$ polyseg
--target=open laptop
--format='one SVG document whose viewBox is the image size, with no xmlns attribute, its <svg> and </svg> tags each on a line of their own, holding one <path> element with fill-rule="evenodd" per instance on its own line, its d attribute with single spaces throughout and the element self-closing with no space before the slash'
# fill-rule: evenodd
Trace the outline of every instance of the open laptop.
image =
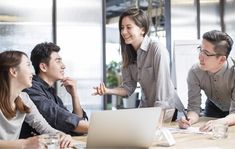
<svg viewBox="0 0 235 149">
<path fill-rule="evenodd" d="M 103 111 L 93 112 L 91 115 L 86 147 L 89 148 L 105 148 L 109 147 L 116 148 L 146 148 L 151 146 L 153 142 L 155 135 L 156 127 L 160 117 L 161 112 L 161 108 L 157 107 L 147 108 L 129 109 L 110 111 Z"/>
</svg>

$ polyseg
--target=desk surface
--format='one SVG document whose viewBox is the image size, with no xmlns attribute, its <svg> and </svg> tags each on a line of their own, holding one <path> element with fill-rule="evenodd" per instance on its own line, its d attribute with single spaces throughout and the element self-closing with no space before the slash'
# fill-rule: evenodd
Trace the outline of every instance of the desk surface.
<svg viewBox="0 0 235 149">
<path fill-rule="evenodd" d="M 173 134 L 176 144 L 173 146 L 169 147 L 153 146 L 148 149 L 189 149 L 231 149 L 235 148 L 235 126 L 230 126 L 228 130 L 228 138 L 224 139 L 216 140 L 214 140 L 210 138 L 212 136 L 205 134 L 181 134 L 179 133 Z M 208 118 L 200 118 L 200 121 L 197 123 L 192 126 L 199 126 L 211 119 Z M 74 140 L 83 141 L 81 142 L 86 142 L 86 136 L 80 136 L 78 137 L 73 137 Z M 177 123 L 175 122 L 173 123 L 172 123 L 170 127 L 176 127 L 177 125 Z"/>
</svg>

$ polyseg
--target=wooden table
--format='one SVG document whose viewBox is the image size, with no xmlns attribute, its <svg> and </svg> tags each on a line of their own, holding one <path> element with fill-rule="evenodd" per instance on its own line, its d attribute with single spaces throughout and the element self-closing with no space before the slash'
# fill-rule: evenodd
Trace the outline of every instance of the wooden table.
<svg viewBox="0 0 235 149">
<path fill-rule="evenodd" d="M 150 147 L 149 149 L 193 149 L 235 149 L 235 126 L 230 126 L 228 132 L 228 138 L 224 139 L 215 140 L 211 139 L 211 135 L 205 134 L 183 134 L 177 133 L 173 134 L 176 143 L 175 145 L 170 147 L 154 146 Z M 200 121 L 196 124 L 192 125 L 198 127 L 202 125 L 204 123 L 211 119 L 212 118 L 200 118 Z M 79 141 L 86 142 L 86 136 L 81 136 L 77 137 L 73 137 L 74 139 Z M 170 127 L 178 127 L 178 125 L 175 121 L 174 123 L 172 123 Z"/>
<path fill-rule="evenodd" d="M 173 146 L 169 147 L 165 147 L 155 146 L 149 148 L 152 149 L 175 149 L 235 149 L 235 126 L 230 126 L 228 130 L 228 138 L 224 139 L 220 139 L 216 140 L 211 139 L 211 134 L 178 134 L 180 133 L 173 134 L 174 137 L 176 141 L 176 144 Z M 203 117 L 205 118 L 200 118 L 199 122 L 193 125 L 194 126 L 198 127 L 200 126 L 209 120 L 211 120 L 211 118 L 207 118 Z M 172 126 L 173 127 L 177 127 L 177 123 L 173 123 Z"/>
</svg>

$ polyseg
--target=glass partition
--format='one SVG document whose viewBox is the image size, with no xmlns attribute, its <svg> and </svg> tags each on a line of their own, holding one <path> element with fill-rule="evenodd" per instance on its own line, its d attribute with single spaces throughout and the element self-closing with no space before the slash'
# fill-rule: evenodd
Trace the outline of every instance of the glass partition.
<svg viewBox="0 0 235 149">
<path fill-rule="evenodd" d="M 200 0 L 200 11 L 201 25 L 200 23 L 201 28 L 201 32 L 200 34 L 201 36 L 206 32 L 210 30 L 221 30 L 220 21 L 220 13 L 219 0 L 210 0 L 212 1 L 204 0 Z"/>
<path fill-rule="evenodd" d="M 77 82 L 78 92 L 80 99 L 81 104 L 86 111 L 103 109 L 103 103 L 102 96 L 92 96 L 93 86 L 97 86 L 101 82 L 103 81 L 103 49 L 102 42 L 103 44 L 102 35 L 102 0 L 58 0 L 57 3 L 57 44 L 62 48 L 60 53 L 66 66 L 65 75 L 74 78 Z M 71 101 L 70 96 L 66 93 L 65 89 L 59 87 L 58 90 L 59 96 L 62 96 L 64 101 L 68 106 L 71 105 Z"/>
<path fill-rule="evenodd" d="M 171 3 L 171 33 L 172 41 L 177 40 L 186 40 L 184 39 L 191 40 L 196 40 L 197 38 L 197 28 L 196 24 L 197 24 L 196 20 L 197 14 L 196 9 L 196 5 L 194 2 L 194 0 L 181 1 L 177 0 L 172 0 Z"/>
<path fill-rule="evenodd" d="M 97 85 L 103 81 L 103 41 L 102 32 L 103 34 L 102 25 L 103 17 L 102 10 L 102 0 L 56 0 L 57 7 L 55 6 L 57 19 L 53 20 L 53 0 L 0 0 L 0 52 L 9 49 L 21 50 L 25 52 L 30 56 L 30 52 L 35 45 L 42 42 L 53 42 L 53 37 L 57 37 L 57 44 L 62 48 L 60 53 L 66 66 L 66 75 L 76 79 L 81 103 L 85 110 L 90 109 L 98 109 L 99 110 L 103 108 L 103 101 L 101 96 L 91 96 L 93 91 L 92 87 Z M 70 108 L 71 104 L 70 95 L 66 94 L 65 88 L 58 87 L 58 95 L 61 96 L 66 105 Z M 57 25 L 53 29 L 53 21 Z M 56 35 L 52 32 L 57 30 Z"/>
<path fill-rule="evenodd" d="M 235 0 L 227 0 L 225 5 L 225 9 L 223 10 L 225 10 L 224 17 L 225 30 L 233 39 L 235 42 L 235 28 L 234 30 L 235 22 L 235 15 L 234 11 L 235 5 Z"/>
<path fill-rule="evenodd" d="M 50 0 L 0 0 L 0 52 L 8 49 L 21 50 L 25 52 L 29 55 L 32 49 L 37 43 L 47 41 L 52 41 L 52 10 L 51 12 L 52 5 L 52 1 Z"/>
</svg>

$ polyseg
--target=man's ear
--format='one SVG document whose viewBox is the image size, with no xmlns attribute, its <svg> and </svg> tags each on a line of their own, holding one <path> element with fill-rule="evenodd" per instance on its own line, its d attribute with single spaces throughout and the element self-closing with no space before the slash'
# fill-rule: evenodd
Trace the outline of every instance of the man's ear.
<svg viewBox="0 0 235 149">
<path fill-rule="evenodd" d="M 45 63 L 41 63 L 39 64 L 39 68 L 42 72 L 46 72 L 47 70 L 47 65 Z"/>
<path fill-rule="evenodd" d="M 221 63 L 223 63 L 227 60 L 226 56 L 222 56 L 220 60 Z"/>
<path fill-rule="evenodd" d="M 17 73 L 16 68 L 12 67 L 9 69 L 9 74 L 14 77 L 18 76 L 17 75 Z"/>
<path fill-rule="evenodd" d="M 143 26 L 141 29 L 141 35 L 143 36 L 145 34 L 145 30 Z"/>
</svg>

